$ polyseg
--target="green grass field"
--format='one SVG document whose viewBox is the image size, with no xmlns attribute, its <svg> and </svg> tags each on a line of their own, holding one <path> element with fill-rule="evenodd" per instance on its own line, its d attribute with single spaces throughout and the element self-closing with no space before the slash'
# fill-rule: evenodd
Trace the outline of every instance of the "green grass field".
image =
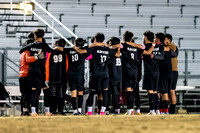
<svg viewBox="0 0 200 133">
<path fill-rule="evenodd" d="M 58 133 L 101 133 L 103 132 L 110 133 L 150 133 L 200 133 L 200 115 L 180 115 L 158 116 L 149 116 L 145 115 L 135 116 L 130 116 L 120 115 L 118 116 L 112 115 L 108 116 L 57 116 L 47 117 L 43 116 L 35 117 L 0 117 L 0 133 Z"/>
</svg>

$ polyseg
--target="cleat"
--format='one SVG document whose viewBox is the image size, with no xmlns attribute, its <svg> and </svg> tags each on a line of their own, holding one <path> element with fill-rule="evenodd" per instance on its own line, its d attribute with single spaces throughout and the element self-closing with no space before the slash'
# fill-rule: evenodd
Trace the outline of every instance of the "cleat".
<svg viewBox="0 0 200 133">
<path fill-rule="evenodd" d="M 151 111 L 146 115 L 156 115 L 155 111 Z"/>
<path fill-rule="evenodd" d="M 35 117 L 40 116 L 36 113 L 31 113 L 32 118 L 33 117 Z"/>
<path fill-rule="evenodd" d="M 109 111 L 105 111 L 105 115 L 109 115 Z"/>
<path fill-rule="evenodd" d="M 52 113 L 48 112 L 47 113 L 46 111 L 45 116 L 52 116 Z"/>
<path fill-rule="evenodd" d="M 158 110 L 156 110 L 156 114 L 159 115 L 160 115 L 160 111 Z"/>
<path fill-rule="evenodd" d="M 87 115 L 92 115 L 92 112 L 87 112 Z"/>
<path fill-rule="evenodd" d="M 30 112 L 25 112 L 20 115 L 22 116 L 32 116 L 28 113 Z"/>
<path fill-rule="evenodd" d="M 136 112 L 136 115 L 141 115 L 141 113 L 140 112 Z"/>
</svg>

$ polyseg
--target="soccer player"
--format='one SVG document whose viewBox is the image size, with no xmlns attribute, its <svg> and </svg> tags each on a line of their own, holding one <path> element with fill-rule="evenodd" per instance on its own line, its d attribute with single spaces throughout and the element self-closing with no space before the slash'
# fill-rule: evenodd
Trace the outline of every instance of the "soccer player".
<svg viewBox="0 0 200 133">
<path fill-rule="evenodd" d="M 159 67 L 157 59 L 155 58 L 156 56 L 153 58 L 151 53 L 151 57 L 150 55 L 143 55 L 144 67 L 144 71 L 143 84 L 142 88 L 146 90 L 147 90 L 148 95 L 149 99 L 150 112 L 147 114 L 152 115 L 156 115 L 155 110 L 155 106 L 156 102 L 158 105 L 158 97 L 157 93 L 159 80 Z M 145 45 L 145 50 L 149 50 L 154 45 L 154 33 L 150 31 L 146 31 L 145 33 L 144 31 L 143 41 Z M 153 52 L 151 52 L 155 54 L 156 55 L 160 55 L 164 54 L 161 52 L 165 49 L 160 48 L 158 45 L 156 45 Z M 156 109 L 158 110 L 158 106 Z"/>
<path fill-rule="evenodd" d="M 67 48 L 66 50 L 65 48 L 66 54 L 67 52 L 69 66 L 68 73 L 69 84 L 71 93 L 71 101 L 73 108 L 73 114 L 76 115 L 81 115 L 82 113 L 83 94 L 84 88 L 84 65 L 86 57 L 88 57 L 88 55 L 86 54 L 79 54 L 75 49 L 71 48 Z M 78 48 L 82 49 L 84 45 L 86 42 L 85 40 L 81 38 L 76 38 L 74 46 L 76 46 Z M 77 106 L 77 96 L 78 98 L 78 109 Z"/>
<path fill-rule="evenodd" d="M 92 112 L 93 98 L 99 88 L 102 90 L 103 99 L 103 103 L 101 109 L 100 115 L 104 115 L 105 110 L 108 102 L 108 91 L 109 81 L 108 66 L 108 62 L 112 55 L 113 56 L 119 57 L 120 55 L 120 48 L 118 48 L 117 53 L 115 53 L 107 47 L 105 46 L 95 46 L 88 49 L 84 50 L 74 47 L 74 48 L 78 53 L 83 54 L 85 53 L 92 54 L 94 62 L 94 69 L 92 79 L 92 84 L 90 89 L 90 93 L 88 99 L 88 115 L 92 115 Z M 97 33 L 95 36 L 95 44 L 99 45 L 98 44 L 103 42 L 105 38 L 104 34 L 102 33 Z"/>
<path fill-rule="evenodd" d="M 31 63 L 30 64 L 29 71 L 30 81 L 32 89 L 31 104 L 31 115 L 33 116 L 37 116 L 38 114 L 36 113 L 37 99 L 37 94 L 40 94 L 41 90 L 41 88 L 43 88 L 45 84 L 45 58 L 41 59 L 39 59 Z M 34 34 L 34 36 L 35 42 L 28 45 L 20 50 L 20 54 L 21 53 L 26 50 L 29 50 L 31 56 L 38 56 L 39 53 L 44 54 L 44 56 L 46 56 L 46 52 L 50 52 L 53 50 L 47 45 L 49 44 L 43 43 L 44 30 L 40 29 L 38 29 L 33 32 Z M 49 103 L 48 101 L 49 89 L 44 89 L 44 99 L 45 109 L 45 113 L 47 116 L 50 112 L 49 111 Z"/>
<path fill-rule="evenodd" d="M 31 89 L 29 79 L 29 63 L 31 63 L 38 59 L 39 58 L 44 58 L 44 56 L 42 55 L 34 56 L 30 56 L 30 52 L 27 50 L 25 51 L 21 54 L 20 61 L 19 79 L 20 92 L 22 93 L 21 98 L 22 101 L 21 106 L 23 106 L 22 109 L 22 116 L 27 116 L 31 115 L 29 113 L 30 103 Z M 33 42 L 35 40 L 29 39 L 25 42 L 25 46 L 26 45 Z"/>
<path fill-rule="evenodd" d="M 49 94 L 50 107 L 50 111 L 52 114 L 56 114 L 56 111 L 58 107 L 58 114 L 63 115 L 64 98 L 66 91 L 66 73 L 68 68 L 68 64 L 66 55 L 63 50 L 65 49 L 58 50 L 56 49 L 49 53 L 48 56 L 46 63 L 46 82 L 47 86 L 49 86 L 50 93 Z M 55 42 L 54 47 L 57 46 L 64 48 L 66 43 L 67 42 L 63 39 L 60 39 Z"/>
<path fill-rule="evenodd" d="M 147 55 L 151 54 L 152 50 L 153 50 L 153 46 L 147 51 L 145 51 L 142 49 L 135 47 L 136 44 L 132 43 L 134 44 L 131 43 L 133 38 L 133 33 L 129 31 L 126 31 L 123 35 L 123 37 L 124 43 L 122 43 L 123 47 L 122 51 L 123 59 L 122 67 L 123 73 L 122 72 L 123 78 L 123 87 L 125 90 L 127 94 L 127 114 L 129 115 L 133 115 L 133 109 L 134 97 L 133 90 L 135 89 L 137 81 L 138 71 L 139 60 L 138 59 L 138 55 L 147 54 Z"/>
<path fill-rule="evenodd" d="M 165 34 L 160 32 L 155 34 L 155 42 L 157 47 L 156 48 L 160 50 L 160 54 L 156 55 L 157 53 L 157 51 L 155 51 L 153 52 L 154 56 L 158 61 L 159 65 L 159 70 L 160 74 L 159 83 L 158 95 L 160 98 L 160 102 L 161 107 L 160 108 L 160 113 L 157 109 L 158 104 L 156 104 L 157 106 L 156 105 L 157 114 L 163 114 L 163 111 L 165 114 L 169 114 L 168 109 L 168 100 L 169 102 L 168 96 L 171 86 L 171 73 L 172 75 L 171 68 L 172 70 L 171 63 L 171 55 L 169 46 L 166 46 L 164 43 L 165 38 Z M 163 103 L 164 110 L 162 110 L 162 105 Z M 157 100 L 157 96 L 156 94 L 156 98 Z M 157 55 L 157 59 L 156 57 Z"/>
<path fill-rule="evenodd" d="M 165 44 L 170 47 L 171 51 L 171 56 L 172 72 L 172 81 L 170 93 L 170 103 L 171 101 L 169 113 L 171 114 L 175 114 L 176 104 L 176 96 L 175 91 L 177 83 L 178 77 L 178 62 L 177 58 L 178 54 L 178 48 L 172 41 L 173 38 L 172 38 L 171 34 L 166 34 L 165 37 Z"/>
</svg>

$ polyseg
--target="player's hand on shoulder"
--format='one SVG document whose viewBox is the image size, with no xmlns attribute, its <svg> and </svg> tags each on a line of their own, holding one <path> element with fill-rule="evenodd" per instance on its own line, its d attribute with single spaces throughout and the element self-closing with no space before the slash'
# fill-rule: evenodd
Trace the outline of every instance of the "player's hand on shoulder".
<svg viewBox="0 0 200 133">
<path fill-rule="evenodd" d="M 44 53 L 42 52 L 38 52 L 38 56 L 37 54 L 38 59 L 44 59 L 45 57 L 44 58 Z"/>
<path fill-rule="evenodd" d="M 150 54 L 150 58 L 154 58 L 154 55 L 152 54 Z"/>
<path fill-rule="evenodd" d="M 48 89 L 49 87 L 49 81 L 45 81 L 45 84 Z"/>
</svg>

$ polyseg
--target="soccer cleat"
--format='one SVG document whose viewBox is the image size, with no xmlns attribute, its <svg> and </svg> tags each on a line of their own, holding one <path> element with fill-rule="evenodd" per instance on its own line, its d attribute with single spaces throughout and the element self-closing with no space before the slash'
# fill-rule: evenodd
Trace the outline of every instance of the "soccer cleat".
<svg viewBox="0 0 200 133">
<path fill-rule="evenodd" d="M 52 113 L 48 112 L 45 112 L 45 116 L 52 116 Z"/>
<path fill-rule="evenodd" d="M 155 111 L 151 111 L 146 115 L 156 115 Z"/>
<path fill-rule="evenodd" d="M 36 113 L 31 113 L 32 118 L 33 117 L 35 117 L 40 116 Z"/>
<path fill-rule="evenodd" d="M 87 112 L 87 115 L 92 115 L 92 112 Z"/>
<path fill-rule="evenodd" d="M 160 111 L 158 110 L 156 110 L 156 114 L 159 115 L 160 115 Z"/>
<path fill-rule="evenodd" d="M 109 111 L 105 111 L 105 115 L 109 115 Z"/>
<path fill-rule="evenodd" d="M 32 116 L 28 113 L 30 112 L 25 112 L 20 115 L 22 116 Z"/>
<path fill-rule="evenodd" d="M 140 112 L 136 112 L 136 115 L 141 115 L 141 113 Z"/>
<path fill-rule="evenodd" d="M 134 115 L 134 112 L 132 110 L 131 112 L 127 111 L 124 115 Z"/>
<path fill-rule="evenodd" d="M 105 115 L 105 113 L 104 112 L 100 112 L 100 115 Z"/>
</svg>

